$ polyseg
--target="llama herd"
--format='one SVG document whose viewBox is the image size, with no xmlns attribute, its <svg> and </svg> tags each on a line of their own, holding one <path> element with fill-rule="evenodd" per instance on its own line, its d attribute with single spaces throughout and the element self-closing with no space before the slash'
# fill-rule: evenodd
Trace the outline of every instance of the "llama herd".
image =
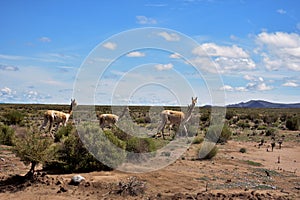
<svg viewBox="0 0 300 200">
<path fill-rule="evenodd" d="M 186 136 L 188 135 L 187 131 L 186 124 L 190 119 L 193 111 L 197 102 L 197 97 L 195 98 L 192 97 L 192 103 L 188 107 L 187 112 L 185 113 L 181 111 L 168 110 L 164 110 L 160 113 L 161 121 L 160 125 L 158 127 L 157 132 L 153 137 L 158 137 L 162 136 L 165 140 L 165 135 L 164 130 L 167 123 L 169 123 L 169 136 L 172 127 L 175 126 L 183 127 Z M 54 122 L 57 123 L 55 130 L 56 132 L 60 125 L 66 126 L 69 119 L 72 114 L 74 107 L 78 105 L 75 99 L 71 99 L 71 102 L 69 110 L 67 113 L 61 111 L 53 110 L 47 110 L 44 114 L 44 121 L 39 130 L 45 129 L 49 121 L 50 123 L 48 131 L 54 139 L 54 135 L 50 132 Z M 103 131 L 105 127 L 113 127 L 129 110 L 128 105 L 122 112 L 119 116 L 114 114 L 103 114 L 97 115 L 99 122 L 100 127 Z"/>
</svg>

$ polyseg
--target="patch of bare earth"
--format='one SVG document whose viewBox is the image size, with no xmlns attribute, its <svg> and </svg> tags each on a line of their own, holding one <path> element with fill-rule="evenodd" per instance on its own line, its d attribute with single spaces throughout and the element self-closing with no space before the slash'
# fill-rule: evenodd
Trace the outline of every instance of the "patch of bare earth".
<svg viewBox="0 0 300 200">
<path fill-rule="evenodd" d="M 26 166 L 11 153 L 9 147 L 1 146 L 0 165 L 0 199 L 21 199 L 25 200 L 34 199 L 54 199 L 58 200 L 75 199 L 300 199 L 300 161 L 299 156 L 300 148 L 297 143 L 289 142 L 285 142 L 281 149 L 275 148 L 273 152 L 267 151 L 268 146 L 263 146 L 259 148 L 255 142 L 246 142 L 230 141 L 224 145 L 218 145 L 219 151 L 216 157 L 208 161 L 203 161 L 195 160 L 197 145 L 192 145 L 186 153 L 174 163 L 162 169 L 156 171 L 145 173 L 124 173 L 119 171 L 101 172 L 81 173 L 85 180 L 78 185 L 70 185 L 70 179 L 74 174 L 60 175 L 62 174 L 52 175 L 41 172 L 36 174 L 32 179 L 28 180 L 21 176 L 16 176 L 16 174 L 24 175 L 28 171 L 28 167 Z M 246 148 L 246 153 L 238 152 L 242 148 Z M 280 157 L 280 163 L 278 163 L 278 157 Z"/>
</svg>

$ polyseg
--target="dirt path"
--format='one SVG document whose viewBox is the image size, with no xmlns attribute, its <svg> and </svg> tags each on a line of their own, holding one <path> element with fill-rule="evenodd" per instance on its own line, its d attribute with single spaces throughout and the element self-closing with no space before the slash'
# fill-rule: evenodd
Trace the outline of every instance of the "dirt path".
<svg viewBox="0 0 300 200">
<path fill-rule="evenodd" d="M 214 159 L 207 161 L 202 161 L 194 160 L 197 147 L 197 145 L 193 145 L 185 154 L 182 159 L 179 159 L 174 163 L 162 169 L 153 172 L 136 174 L 132 173 L 125 173 L 117 171 L 84 173 L 80 174 L 87 179 L 78 186 L 74 186 L 68 184 L 73 174 L 61 175 L 47 175 L 42 173 L 37 176 L 35 181 L 16 184 L 7 182 L 6 186 L 2 185 L 9 177 L 15 181 L 14 177 L 10 176 L 16 174 L 23 174 L 29 169 L 16 158 L 6 146 L 1 146 L 0 175 L 1 179 L 0 184 L 0 199 L 55 199 L 59 200 L 74 199 L 189 199 L 247 199 L 251 198 L 256 199 L 296 199 L 300 198 L 300 161 L 299 157 L 300 147 L 296 144 L 291 142 L 284 145 L 282 149 L 276 149 L 272 152 L 266 151 L 267 146 L 258 148 L 256 143 L 250 142 L 244 142 L 230 141 L 224 145 L 219 145 L 219 151 L 217 155 Z M 127 196 L 123 196 L 116 194 L 120 189 L 119 182 L 130 183 L 130 177 L 136 177 L 136 181 L 145 184 L 145 191 L 136 197 Z M 246 153 L 239 153 L 241 147 L 248 149 Z M 280 156 L 280 163 L 278 163 L 278 156 Z"/>
</svg>

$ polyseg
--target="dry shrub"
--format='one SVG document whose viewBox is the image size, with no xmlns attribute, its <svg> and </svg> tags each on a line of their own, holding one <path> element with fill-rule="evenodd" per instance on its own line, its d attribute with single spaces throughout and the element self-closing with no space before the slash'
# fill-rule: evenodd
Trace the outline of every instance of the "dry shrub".
<svg viewBox="0 0 300 200">
<path fill-rule="evenodd" d="M 202 160 L 207 159 L 211 159 L 217 155 L 218 149 L 215 143 L 211 142 L 205 141 L 199 149 L 198 152 L 198 159 Z"/>
<path fill-rule="evenodd" d="M 118 188 L 116 191 L 116 193 L 124 196 L 130 195 L 131 196 L 137 196 L 140 194 L 144 194 L 146 187 L 146 182 L 141 181 L 136 178 L 138 177 L 129 177 L 127 181 L 126 182 L 124 181 L 119 182 L 118 187 Z"/>
</svg>

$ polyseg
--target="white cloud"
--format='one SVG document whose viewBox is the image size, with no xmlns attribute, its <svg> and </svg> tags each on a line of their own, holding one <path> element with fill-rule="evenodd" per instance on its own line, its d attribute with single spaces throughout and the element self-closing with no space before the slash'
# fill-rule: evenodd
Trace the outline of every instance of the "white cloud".
<svg viewBox="0 0 300 200">
<path fill-rule="evenodd" d="M 165 39 L 165 40 L 170 41 L 178 41 L 180 40 L 180 36 L 175 33 L 161 32 L 157 34 Z"/>
<path fill-rule="evenodd" d="M 11 95 L 12 94 L 12 90 L 10 88 L 6 87 L 5 87 L 0 90 L 1 94 L 0 92 L 1 96 L 4 95 Z"/>
<path fill-rule="evenodd" d="M 300 35 L 293 33 L 286 33 L 282 32 L 270 33 L 262 32 L 257 36 L 256 41 L 260 45 L 257 52 L 260 53 L 263 58 L 263 63 L 267 69 L 272 70 L 278 70 L 284 68 L 294 71 L 300 71 Z"/>
<path fill-rule="evenodd" d="M 6 65 L 0 64 L 0 70 L 9 71 L 17 71 L 20 69 L 18 67 L 11 65 Z"/>
<path fill-rule="evenodd" d="M 243 87 L 236 87 L 235 90 L 240 92 L 244 92 L 248 91 L 247 88 Z"/>
<path fill-rule="evenodd" d="M 247 74 L 247 75 L 244 76 L 244 79 L 249 80 L 255 80 L 255 77 L 252 76 Z"/>
<path fill-rule="evenodd" d="M 11 60 L 22 60 L 27 58 L 22 56 L 10 55 L 0 54 L 0 59 Z"/>
<path fill-rule="evenodd" d="M 170 55 L 169 58 L 173 58 L 177 59 L 183 57 L 181 55 L 177 53 L 174 53 Z"/>
<path fill-rule="evenodd" d="M 145 53 L 137 51 L 134 51 L 129 53 L 125 56 L 130 57 L 144 57 L 145 55 Z"/>
<path fill-rule="evenodd" d="M 270 90 L 274 88 L 272 86 L 268 86 L 265 82 L 264 78 L 260 76 L 258 77 L 249 75 L 245 75 L 244 78 L 245 79 L 249 81 L 251 81 L 246 85 L 245 90 L 256 90 L 261 91 Z"/>
<path fill-rule="evenodd" d="M 40 40 L 38 41 L 46 43 L 48 42 L 51 42 L 51 39 L 47 37 L 42 37 L 38 39 Z"/>
<path fill-rule="evenodd" d="M 232 86 L 228 85 L 224 85 L 224 86 L 220 88 L 221 90 L 228 91 L 233 91 L 234 90 Z"/>
<path fill-rule="evenodd" d="M 117 46 L 117 44 L 112 42 L 106 42 L 108 43 L 104 43 L 102 46 L 106 48 L 111 50 L 115 50 Z"/>
<path fill-rule="evenodd" d="M 169 63 L 167 64 L 159 64 L 155 65 L 155 67 L 158 71 L 169 70 L 173 68 L 173 64 Z"/>
<path fill-rule="evenodd" d="M 157 21 L 155 19 L 144 16 L 136 16 L 137 22 L 139 24 L 144 24 L 142 25 L 149 24 L 157 24 Z"/>
<path fill-rule="evenodd" d="M 47 80 L 41 80 L 41 82 L 47 84 L 47 85 L 58 86 L 62 86 L 63 84 L 63 82 L 55 80 L 49 79 Z"/>
<path fill-rule="evenodd" d="M 272 88 L 274 87 L 266 85 L 266 83 L 262 82 L 251 82 L 247 84 L 246 89 L 250 90 L 254 90 L 263 91 L 274 89 Z"/>
<path fill-rule="evenodd" d="M 257 84 L 256 87 L 259 91 L 264 91 L 273 89 L 273 87 L 271 86 L 266 85 L 266 83 L 259 83 L 261 84 Z"/>
<path fill-rule="evenodd" d="M 235 45 L 229 46 L 220 46 L 214 43 L 205 43 L 201 45 L 193 50 L 193 53 L 197 55 L 203 55 L 203 53 L 207 53 L 207 55 L 212 56 L 220 57 L 239 58 L 248 58 L 249 56 L 243 49 Z"/>
<path fill-rule="evenodd" d="M 249 90 L 245 87 L 233 87 L 229 85 L 225 85 L 219 89 L 222 90 L 229 92 L 235 92 L 233 91 L 241 92 L 245 92 Z"/>
<path fill-rule="evenodd" d="M 288 81 L 283 84 L 282 85 L 282 86 L 289 87 L 297 87 L 300 85 L 293 81 Z"/>
<path fill-rule="evenodd" d="M 269 47 L 286 48 L 292 48 L 299 47 L 300 43 L 300 37 L 298 34 L 294 33 L 277 32 L 273 33 L 261 32 L 263 33 L 258 34 L 257 39 L 258 43 L 260 43 Z"/>
<path fill-rule="evenodd" d="M 287 12 L 283 9 L 279 9 L 278 8 L 277 13 L 282 14 L 286 14 Z"/>
<path fill-rule="evenodd" d="M 219 67 L 220 71 L 225 73 L 225 72 L 237 70 L 251 70 L 256 68 L 256 65 L 253 60 L 246 58 L 233 58 L 223 57 L 219 57 L 214 60 L 218 67 Z"/>
<path fill-rule="evenodd" d="M 231 71 L 242 70 L 251 70 L 256 68 L 256 63 L 252 60 L 247 52 L 241 48 L 235 45 L 229 46 L 221 46 L 214 43 L 205 43 L 196 48 L 194 49 L 193 49 L 192 53 L 200 57 L 211 57 L 211 58 L 215 65 L 218 69 L 220 73 L 233 72 Z M 200 60 L 198 58 L 198 64 Z"/>
</svg>

